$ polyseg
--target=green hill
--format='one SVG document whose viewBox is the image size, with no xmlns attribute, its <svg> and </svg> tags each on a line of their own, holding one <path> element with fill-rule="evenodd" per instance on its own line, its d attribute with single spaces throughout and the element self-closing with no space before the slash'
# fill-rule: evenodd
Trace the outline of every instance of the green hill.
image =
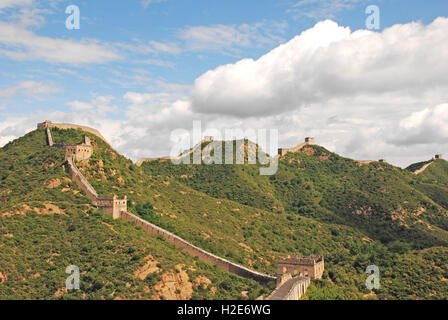
<svg viewBox="0 0 448 320">
<path fill-rule="evenodd" d="M 222 204 L 227 200 L 235 203 L 235 209 L 225 214 L 218 212 L 221 217 L 217 225 L 213 226 L 208 218 L 194 213 L 186 214 L 185 223 L 171 222 L 171 229 L 210 250 L 217 250 L 219 243 L 212 239 L 203 240 L 191 230 L 183 232 L 186 224 L 190 226 L 195 223 L 221 235 L 224 248 L 230 249 L 230 244 L 243 239 L 257 254 L 272 265 L 278 257 L 291 252 L 299 252 L 303 254 L 324 254 L 326 258 L 326 279 L 332 284 L 324 290 L 329 298 L 359 298 L 364 296 L 365 267 L 372 263 L 384 268 L 399 265 L 407 254 L 418 254 L 421 249 L 448 245 L 447 211 L 441 198 L 434 198 L 419 187 L 418 179 L 409 172 L 385 163 L 374 162 L 368 165 L 340 157 L 319 146 L 308 146 L 300 152 L 288 154 L 279 160 L 279 169 L 276 175 L 269 177 L 259 175 L 259 165 L 175 165 L 168 161 L 156 161 L 143 164 L 142 168 L 148 177 L 166 177 L 174 190 L 170 192 L 170 187 L 162 187 L 161 194 L 162 199 L 155 199 L 153 203 L 177 203 L 176 190 L 183 187 L 189 194 L 187 207 L 199 205 L 191 196 L 196 191 L 211 197 Z M 398 298 L 393 288 L 377 293 L 380 298 Z M 249 265 L 254 260 L 248 255 L 243 253 L 236 257 L 236 261 Z M 309 298 L 323 298 L 322 293 L 311 289 Z M 268 271 L 274 269 L 267 266 L 251 264 L 252 267 Z M 170 220 L 165 214 L 159 218 L 169 226 Z M 208 211 L 216 211 L 216 204 L 211 202 Z M 253 219 L 252 209 L 258 209 L 258 218 Z M 234 256 L 243 250 L 235 246 Z M 202 195 L 201 206 L 205 206 L 206 197 Z M 242 223 L 236 224 L 232 222 L 234 217 Z M 182 199 L 176 207 L 182 208 Z M 415 280 L 407 279 L 410 283 Z"/>
<path fill-rule="evenodd" d="M 47 147 L 44 130 L 37 130 L 5 146 L 0 153 L 0 299 L 171 299 L 182 298 L 205 299 L 240 299 L 242 291 L 247 291 L 250 298 L 271 292 L 269 287 L 263 287 L 256 282 L 227 273 L 180 251 L 162 239 L 155 238 L 138 228 L 122 220 L 114 220 L 94 208 L 89 200 L 70 179 L 64 168 L 64 150 Z M 65 292 L 66 266 L 77 265 L 81 273 L 81 291 Z M 102 141 L 92 136 L 95 141 L 95 156 L 110 156 L 125 171 L 132 171 L 125 166 L 131 163 L 107 149 Z M 58 142 L 79 143 L 79 139 L 84 133 L 72 130 L 54 130 Z M 166 279 L 175 278 L 173 289 L 167 285 Z"/>
<path fill-rule="evenodd" d="M 316 299 L 448 299 L 448 270 L 446 262 L 448 242 L 448 199 L 446 195 L 448 177 L 445 160 L 438 160 L 419 176 L 385 163 L 374 162 L 366 165 L 339 156 L 319 146 L 307 146 L 299 152 L 288 154 L 280 159 L 278 173 L 273 176 L 259 176 L 259 165 L 175 165 L 168 160 L 148 162 L 139 167 L 113 150 L 99 138 L 87 133 L 93 141 L 94 151 L 92 158 L 76 164 L 99 194 L 128 196 L 128 210 L 178 235 L 198 246 L 217 255 L 258 271 L 275 274 L 278 258 L 292 253 L 325 255 L 325 271 L 323 279 L 312 283 L 305 298 Z M 65 283 L 65 267 L 72 264 L 85 271 L 85 298 L 145 298 L 158 297 L 164 274 L 171 272 L 176 275 L 176 266 L 182 265 L 193 287 L 192 298 L 223 299 L 242 298 L 241 292 L 248 291 L 251 298 L 270 292 L 272 284 L 267 286 L 229 274 L 193 258 L 160 239 L 151 236 L 124 221 L 115 221 L 93 208 L 91 202 L 70 180 L 63 167 L 64 155 L 61 150 L 45 146 L 45 131 L 37 130 L 5 146 L 0 152 L 0 219 L 4 248 L 0 253 L 0 272 L 9 278 L 0 285 L 0 298 L 52 298 Z M 365 286 L 365 268 L 370 265 L 378 265 L 381 273 L 381 289 L 372 294 Z M 55 143 L 80 143 L 85 133 L 81 131 L 52 129 Z M 156 260 L 159 271 L 142 280 L 135 278 L 135 272 Z M 210 281 L 206 289 L 196 283 L 205 277 Z M 65 293 L 61 298 L 78 298 L 75 293 Z M 254 157 L 249 152 L 249 148 L 245 150 L 245 157 Z M 210 148 L 210 144 L 204 144 L 200 148 Z"/>
</svg>

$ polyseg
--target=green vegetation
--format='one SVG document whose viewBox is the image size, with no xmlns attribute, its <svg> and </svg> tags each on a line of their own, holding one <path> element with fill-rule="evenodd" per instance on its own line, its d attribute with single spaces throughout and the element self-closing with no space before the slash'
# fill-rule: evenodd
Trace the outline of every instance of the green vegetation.
<svg viewBox="0 0 448 320">
<path fill-rule="evenodd" d="M 44 130 L 34 131 L 2 148 L 0 154 L 0 299 L 149 299 L 158 293 L 154 288 L 164 273 L 177 271 L 176 266 L 181 265 L 193 287 L 192 299 L 241 299 L 241 291 L 248 291 L 251 299 L 270 293 L 270 289 L 254 281 L 229 274 L 206 263 L 201 262 L 161 239 L 153 237 L 139 228 L 122 220 L 114 220 L 92 207 L 90 200 L 70 180 L 64 168 L 64 152 L 60 149 L 47 147 Z M 81 291 L 65 291 L 66 266 L 77 265 L 81 273 L 80 281 Z M 145 264 L 149 255 L 157 262 L 158 271 L 148 275 L 144 280 L 135 277 L 135 272 Z M 81 143 L 82 132 L 71 130 L 55 131 L 58 139 L 72 143 Z M 141 203 L 134 207 L 146 218 L 153 213 L 150 203 Z M 202 276 L 211 281 L 207 286 L 196 284 L 194 280 Z M 102 142 L 95 139 L 97 151 L 104 146 Z M 130 164 L 121 157 L 114 160 Z M 179 294 L 187 290 L 180 287 Z"/>
<path fill-rule="evenodd" d="M 140 167 L 118 154 L 97 137 L 87 133 L 93 141 L 94 153 L 91 159 L 76 164 L 99 194 L 129 197 L 129 211 L 176 234 L 210 252 L 258 271 L 275 274 L 278 257 L 293 253 L 325 255 L 325 271 L 323 279 L 312 283 L 304 299 L 447 299 L 448 195 L 448 163 L 439 159 L 420 175 L 383 163 L 362 164 L 339 156 L 319 146 L 306 146 L 301 152 L 288 154 L 280 159 L 278 174 L 268 177 L 259 175 L 260 165 L 175 165 L 167 160 L 145 163 Z M 46 291 L 37 286 L 38 281 L 64 284 L 66 265 L 77 263 L 90 273 L 84 288 L 98 288 L 83 298 L 150 298 L 161 274 L 183 263 L 191 280 L 203 275 L 213 282 L 205 290 L 199 285 L 193 292 L 193 299 L 242 298 L 241 291 L 248 291 L 251 299 L 270 292 L 274 283 L 267 286 L 226 273 L 179 251 L 162 239 L 152 237 L 124 221 L 113 221 L 93 208 L 90 202 L 68 178 L 63 166 L 63 150 L 46 147 L 44 131 L 34 131 L 0 150 L 0 218 L 2 234 L 15 234 L 5 240 L 9 251 L 1 251 L 0 270 L 27 280 L 0 283 L 0 297 L 51 298 L 57 289 L 55 285 Z M 143 281 L 133 278 L 133 272 L 143 265 L 149 253 L 157 260 L 163 271 L 148 277 Z M 381 288 L 373 293 L 365 288 L 366 268 L 376 264 L 381 270 Z M 47 202 L 57 205 L 65 214 L 42 215 L 31 209 L 23 215 L 1 216 L 4 212 L 21 211 L 24 203 L 31 208 L 45 208 Z M 85 133 L 78 130 L 54 130 L 55 142 L 80 143 Z M 58 269 L 53 274 L 43 251 L 61 254 L 53 260 Z M 32 280 L 23 272 L 29 268 L 44 275 Z M 254 158 L 254 148 L 244 150 L 244 158 Z M 47 186 L 57 179 L 62 183 L 53 189 Z M 63 298 L 78 297 L 68 292 Z M 210 148 L 210 143 L 204 143 L 200 148 Z M 114 281 L 117 272 L 123 273 Z"/>
</svg>

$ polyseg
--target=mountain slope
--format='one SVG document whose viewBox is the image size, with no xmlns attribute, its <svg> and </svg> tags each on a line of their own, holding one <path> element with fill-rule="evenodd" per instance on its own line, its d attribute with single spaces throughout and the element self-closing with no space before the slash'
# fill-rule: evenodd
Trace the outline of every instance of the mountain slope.
<svg viewBox="0 0 448 320">
<path fill-rule="evenodd" d="M 157 161 L 143 164 L 142 168 L 147 176 L 165 177 L 174 190 L 170 192 L 168 187 L 160 187 L 160 197 L 154 200 L 158 208 L 164 203 L 176 203 L 175 189 L 190 193 L 184 209 L 196 206 L 199 200 L 205 207 L 205 195 L 197 201 L 192 200 L 193 190 L 207 194 L 222 205 L 227 200 L 237 203 L 232 211 L 220 212 L 219 224 L 213 226 L 208 218 L 192 212 L 180 223 L 162 216 L 158 219 L 169 225 L 180 234 L 186 223 L 209 228 L 211 233 L 230 232 L 231 236 L 220 236 L 227 247 L 242 235 L 246 244 L 251 244 L 252 250 L 269 262 L 274 262 L 276 257 L 292 252 L 324 254 L 326 258 L 326 278 L 331 281 L 329 298 L 359 298 L 364 296 L 365 267 L 370 264 L 377 264 L 388 270 L 394 265 L 400 265 L 408 253 L 417 254 L 419 249 L 448 245 L 447 211 L 441 204 L 416 187 L 417 179 L 413 174 L 385 163 L 374 162 L 367 165 L 338 156 L 319 146 L 308 146 L 300 152 L 288 154 L 280 159 L 278 172 L 275 176 L 265 177 L 258 175 L 258 165 L 174 165 L 168 161 Z M 219 246 L 216 240 L 202 240 L 192 231 L 184 233 L 192 241 L 205 246 L 211 241 L 210 250 Z M 393 298 L 394 287 L 382 292 L 379 297 Z M 240 254 L 240 264 L 253 262 Z M 321 294 L 311 290 L 311 298 L 322 298 Z M 257 217 L 254 222 L 250 210 L 258 209 Z M 235 215 L 240 222 L 239 226 L 230 222 Z M 180 200 L 176 207 L 182 207 L 184 201 Z M 210 209 L 216 207 L 211 200 Z M 269 259 L 270 250 L 274 257 Z M 446 292 L 439 293 L 446 296 Z"/>
<path fill-rule="evenodd" d="M 89 200 L 70 179 L 64 168 L 64 151 L 46 146 L 46 139 L 44 130 L 37 130 L 5 146 L 0 153 L 0 299 L 171 299 L 175 298 L 218 299 L 231 299 L 242 298 L 241 292 L 248 291 L 249 297 L 255 298 L 262 294 L 268 294 L 270 289 L 250 280 L 229 274 L 180 251 L 162 239 L 155 238 L 125 221 L 112 219 L 94 208 Z M 80 291 L 65 291 L 66 266 L 77 265 L 81 271 Z M 78 137 L 84 133 L 73 130 L 61 130 L 57 138 L 67 143 L 79 143 Z M 98 151 L 102 141 L 92 136 Z"/>
<path fill-rule="evenodd" d="M 147 162 L 140 167 L 118 154 L 98 137 L 78 130 L 52 130 L 55 142 L 80 143 L 85 133 L 91 137 L 94 149 L 91 159 L 77 163 L 78 168 L 100 194 L 128 196 L 128 210 L 145 219 L 173 232 L 203 249 L 255 270 L 275 274 L 277 258 L 293 253 L 325 255 L 325 271 L 323 279 L 312 283 L 306 297 L 310 299 L 396 299 L 400 298 L 425 299 L 448 298 L 447 271 L 444 265 L 447 243 L 447 208 L 442 195 L 446 185 L 434 183 L 433 177 L 418 176 L 385 163 L 374 162 L 367 165 L 338 156 L 319 146 L 309 146 L 280 158 L 278 174 L 268 177 L 259 175 L 259 165 L 175 165 L 166 160 Z M 64 272 L 68 262 L 66 248 L 78 239 L 81 244 L 72 255 L 91 272 L 106 264 L 111 271 L 102 276 L 87 277 L 86 287 L 98 288 L 93 279 L 99 277 L 102 287 L 85 298 L 160 298 L 160 279 L 155 276 L 143 281 L 133 278 L 134 273 L 153 259 L 145 259 L 150 254 L 161 265 L 159 275 L 175 271 L 178 264 L 184 264 L 191 283 L 201 275 L 213 282 L 205 290 L 193 287 L 192 298 L 239 298 L 242 291 L 249 291 L 250 297 L 256 297 L 273 289 L 229 274 L 191 258 L 160 239 L 154 238 L 121 220 L 114 221 L 92 208 L 90 201 L 69 179 L 62 166 L 64 156 L 61 150 L 45 146 L 45 132 L 37 130 L 1 149 L 0 194 L 2 231 L 9 251 L 0 267 L 12 274 L 17 263 L 20 275 L 30 267 L 30 263 L 21 263 L 11 253 L 23 248 L 20 258 L 30 254 L 35 264 L 43 263 L 37 270 L 52 276 L 42 281 L 62 283 L 66 276 Z M 22 282 L 29 290 L 17 285 L 18 281 L 10 282 L 10 276 L 6 282 L 11 288 L 1 296 L 10 297 L 13 291 L 27 297 L 42 297 L 55 288 L 43 294 L 36 294 L 37 286 L 29 276 Z M 55 274 L 33 252 L 48 252 L 48 243 L 56 243 L 62 258 Z M 373 294 L 365 287 L 366 267 L 373 264 L 380 267 L 382 287 Z M 31 226 L 40 219 L 43 225 L 49 224 L 44 230 L 37 228 L 28 241 L 16 246 L 15 241 L 24 239 Z M 45 201 L 58 206 L 65 214 L 36 214 L 44 212 Z M 111 274 L 124 270 L 123 280 L 114 280 Z M 44 241 L 46 228 L 57 238 Z M 24 215 L 17 215 L 23 208 L 25 202 L 31 209 Z M 92 252 L 100 256 L 98 264 L 93 264 Z M 204 144 L 201 148 L 210 148 L 210 144 Z M 445 175 L 442 170 L 433 175 Z M 62 296 L 69 298 L 73 293 Z"/>
</svg>

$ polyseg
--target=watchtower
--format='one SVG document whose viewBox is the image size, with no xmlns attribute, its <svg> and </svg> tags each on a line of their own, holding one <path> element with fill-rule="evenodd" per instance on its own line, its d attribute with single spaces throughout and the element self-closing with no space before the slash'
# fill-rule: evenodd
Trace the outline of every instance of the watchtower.
<svg viewBox="0 0 448 320">
<path fill-rule="evenodd" d="M 309 276 L 313 280 L 317 279 L 321 279 L 323 274 L 324 268 L 324 256 L 313 256 L 305 257 L 298 255 L 290 255 L 286 257 L 279 259 L 277 271 L 279 277 L 289 272 L 293 276 L 299 275 L 300 276 Z"/>
<path fill-rule="evenodd" d="M 92 156 L 93 152 L 93 146 L 91 145 L 91 141 L 89 137 L 85 136 L 84 138 L 84 142 L 83 144 L 75 145 L 65 145 L 63 146 L 65 150 L 66 154 L 66 159 L 69 157 L 74 157 L 75 162 L 76 161 L 81 161 L 89 159 Z"/>
<path fill-rule="evenodd" d="M 435 157 L 436 161 L 438 159 L 443 159 L 443 158 L 442 154 L 436 154 Z"/>
<path fill-rule="evenodd" d="M 315 143 L 314 138 L 312 137 L 306 137 L 305 139 L 305 143 L 307 143 L 311 145 L 314 145 Z"/>
<path fill-rule="evenodd" d="M 102 197 L 101 196 L 97 198 L 96 204 L 98 208 L 99 208 L 115 219 L 121 218 L 120 217 L 120 213 L 123 211 L 127 211 L 127 196 L 124 197 L 124 199 L 118 199 L 116 195 L 115 194 L 112 198 Z"/>
<path fill-rule="evenodd" d="M 38 123 L 37 126 L 38 129 L 44 129 L 53 127 L 53 123 L 50 121 L 47 120 L 41 123 Z"/>
</svg>

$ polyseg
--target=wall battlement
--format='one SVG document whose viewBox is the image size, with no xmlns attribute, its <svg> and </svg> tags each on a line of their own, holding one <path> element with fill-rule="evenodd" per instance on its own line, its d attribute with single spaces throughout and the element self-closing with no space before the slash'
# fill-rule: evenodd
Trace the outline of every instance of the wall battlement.
<svg viewBox="0 0 448 320">
<path fill-rule="evenodd" d="M 291 148 L 279 148 L 278 151 L 278 155 L 281 157 L 285 156 L 286 154 L 291 153 L 299 152 L 302 148 L 308 145 L 315 145 L 314 138 L 310 137 L 306 137 L 308 138 L 305 138 L 305 142 L 295 147 Z"/>
<path fill-rule="evenodd" d="M 127 209 L 127 196 L 124 197 L 124 199 L 118 199 L 116 195 L 115 194 L 112 198 L 108 197 L 103 197 L 99 196 L 97 199 L 97 207 L 99 208 L 115 219 L 116 219 L 120 218 L 120 214 L 123 210 L 124 213 Z"/>
<path fill-rule="evenodd" d="M 284 274 L 289 273 L 293 276 L 299 275 L 302 276 L 309 276 L 313 280 L 317 279 L 321 279 L 324 271 L 324 256 L 313 256 L 305 257 L 298 255 L 291 255 L 279 259 L 277 270 L 278 275 L 280 276 Z"/>
<path fill-rule="evenodd" d="M 64 123 L 54 123 L 48 120 L 45 121 L 37 124 L 37 129 L 56 128 L 66 130 L 68 129 L 81 130 L 92 134 L 98 137 L 104 141 L 111 149 L 115 151 L 109 142 L 103 137 L 99 131 L 90 127 L 72 124 Z"/>
<path fill-rule="evenodd" d="M 245 277 L 254 279 L 262 282 L 271 281 L 275 281 L 277 277 L 251 270 L 245 267 L 224 259 L 197 247 L 172 233 L 161 228 L 128 212 L 122 211 L 120 215 L 121 217 L 134 224 L 141 227 L 149 233 L 155 236 L 162 236 L 170 243 L 194 256 L 196 256 L 202 260 L 218 266 L 226 271 Z"/>
</svg>

